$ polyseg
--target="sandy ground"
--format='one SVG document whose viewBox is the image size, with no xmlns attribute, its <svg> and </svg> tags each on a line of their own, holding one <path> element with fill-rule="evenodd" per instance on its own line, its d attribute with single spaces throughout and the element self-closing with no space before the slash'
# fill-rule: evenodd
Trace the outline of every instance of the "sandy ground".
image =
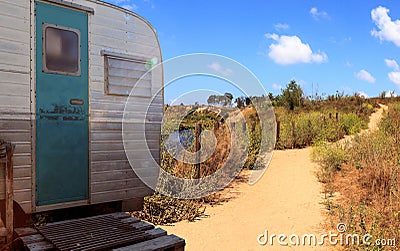
<svg viewBox="0 0 400 251">
<path fill-rule="evenodd" d="M 388 110 L 388 106 L 380 104 L 380 107 L 382 108 L 379 109 L 374 113 L 370 116 L 370 120 L 368 125 L 368 129 L 365 131 L 373 131 L 378 130 L 378 125 L 382 117 L 384 110 Z"/>
<path fill-rule="evenodd" d="M 298 150 L 275 151 L 269 167 L 260 180 L 254 186 L 243 183 L 238 184 L 232 192 L 238 192 L 237 197 L 221 205 L 207 208 L 206 213 L 210 217 L 194 222 L 180 222 L 173 226 L 163 226 L 164 229 L 185 239 L 187 250 L 276 250 L 280 248 L 279 244 L 260 246 L 257 241 L 257 236 L 268 230 L 269 235 L 274 233 L 279 234 L 283 233 L 288 235 L 292 234 L 316 233 L 320 232 L 320 223 L 323 219 L 321 211 L 323 206 L 319 203 L 322 198 L 320 193 L 321 187 L 314 175 L 316 165 L 309 160 L 310 148 Z M 302 250 L 298 247 L 285 247 L 284 250 Z M 310 250 L 309 246 L 303 250 Z"/>
<path fill-rule="evenodd" d="M 375 131 L 379 129 L 378 126 L 381 119 L 383 115 L 384 110 L 388 110 L 388 106 L 380 104 L 379 103 L 380 108 L 373 113 L 369 118 L 368 128 L 361 131 L 359 134 L 363 135 L 362 134 Z M 351 141 L 354 137 L 354 135 L 348 135 L 339 141 L 344 144 L 351 142 Z"/>
<path fill-rule="evenodd" d="M 321 225 L 324 221 L 323 212 L 325 207 L 321 204 L 323 200 L 322 187 L 315 177 L 317 165 L 310 160 L 311 148 L 297 150 L 275 151 L 271 163 L 261 179 L 255 184 L 239 183 L 230 189 L 230 193 L 237 194 L 235 198 L 221 205 L 207 208 L 206 213 L 209 217 L 201 219 L 195 222 L 180 222 L 172 226 L 162 226 L 165 230 L 186 239 L 186 250 L 312 250 L 322 250 L 322 246 L 282 246 L 278 244 L 276 237 L 272 246 L 270 242 L 263 246 L 258 243 L 257 237 L 268 229 L 269 238 L 272 234 L 284 234 L 288 236 L 295 233 L 300 237 L 304 234 L 314 234 L 318 236 L 326 232 Z M 369 130 L 375 130 L 376 126 L 382 115 L 384 106 L 371 116 L 371 121 L 369 125 Z"/>
</svg>

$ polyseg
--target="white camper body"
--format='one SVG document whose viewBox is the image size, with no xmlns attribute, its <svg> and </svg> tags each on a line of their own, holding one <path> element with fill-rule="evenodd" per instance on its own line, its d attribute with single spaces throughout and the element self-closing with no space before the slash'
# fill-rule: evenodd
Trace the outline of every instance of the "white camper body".
<svg viewBox="0 0 400 251">
<path fill-rule="evenodd" d="M 140 77 L 147 71 L 146 64 L 156 61 L 161 62 L 162 56 L 157 36 L 151 25 L 141 17 L 129 11 L 101 1 L 91 0 L 0 0 L 0 138 L 16 145 L 14 156 L 14 199 L 27 214 L 55 209 L 115 201 L 130 201 L 137 205 L 152 191 L 137 178 L 128 161 L 124 149 L 122 137 L 122 122 L 125 103 L 132 88 Z M 150 162 L 140 157 L 146 143 L 149 147 L 155 159 L 159 161 L 161 123 L 163 111 L 163 92 L 158 92 L 163 86 L 163 69 L 159 67 L 143 80 L 131 97 L 138 114 L 146 113 L 149 119 L 146 132 L 146 142 L 139 140 L 131 142 L 133 151 L 138 151 L 136 165 L 145 169 Z M 144 120 L 132 121 L 133 133 L 143 134 L 145 129 Z M 4 167 L 0 171 L 0 199 L 4 199 Z M 155 96 L 150 108 L 145 105 Z"/>
</svg>

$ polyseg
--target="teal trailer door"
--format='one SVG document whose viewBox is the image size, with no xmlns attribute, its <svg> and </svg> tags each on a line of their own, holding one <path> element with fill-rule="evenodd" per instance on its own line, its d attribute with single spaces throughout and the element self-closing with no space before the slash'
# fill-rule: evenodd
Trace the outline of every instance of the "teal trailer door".
<svg viewBox="0 0 400 251">
<path fill-rule="evenodd" d="M 36 12 L 36 205 L 39 206 L 65 202 L 88 200 L 88 66 L 88 20 L 87 13 L 42 2 L 35 2 Z"/>
</svg>

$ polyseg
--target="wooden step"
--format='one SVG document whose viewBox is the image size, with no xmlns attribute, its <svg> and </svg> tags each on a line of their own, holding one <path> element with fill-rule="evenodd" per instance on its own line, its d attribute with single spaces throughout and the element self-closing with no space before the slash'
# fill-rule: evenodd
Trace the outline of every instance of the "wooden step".
<svg viewBox="0 0 400 251">
<path fill-rule="evenodd" d="M 117 250 L 157 250 L 161 251 L 166 250 L 170 251 L 177 250 L 184 250 L 185 242 L 184 240 L 174 235 L 167 235 L 166 231 L 160 228 L 154 228 L 154 225 L 145 222 L 126 213 L 115 213 L 78 219 L 56 222 L 35 228 L 19 228 L 15 229 L 17 239 L 15 247 L 16 250 L 44 251 L 51 250 L 110 250 L 114 248 Z"/>
<path fill-rule="evenodd" d="M 174 235 L 166 235 L 160 237 L 142 242 L 124 247 L 113 249 L 113 251 L 134 251 L 132 250 L 139 251 L 183 251 L 184 249 L 185 243 L 184 239 L 181 238 Z"/>
</svg>

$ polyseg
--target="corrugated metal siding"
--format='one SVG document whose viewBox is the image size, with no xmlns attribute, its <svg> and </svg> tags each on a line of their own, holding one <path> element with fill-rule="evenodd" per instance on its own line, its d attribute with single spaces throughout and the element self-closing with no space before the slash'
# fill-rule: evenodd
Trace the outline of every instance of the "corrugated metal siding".
<svg viewBox="0 0 400 251">
<path fill-rule="evenodd" d="M 161 54 L 157 39 L 147 23 L 133 15 L 108 6 L 96 5 L 96 1 L 88 2 L 81 0 L 75 2 L 95 9 L 95 14 L 90 17 L 90 39 L 91 43 L 90 54 L 90 92 L 89 96 L 90 102 L 90 108 L 91 166 L 91 202 L 95 203 L 147 196 L 151 191 L 139 180 L 131 168 L 125 154 L 122 138 L 122 118 L 127 96 L 105 95 L 105 73 L 104 56 L 100 55 L 103 50 L 111 51 L 117 53 L 132 55 L 149 60 L 154 57 L 161 59 Z M 154 155 L 158 158 L 159 150 L 160 125 L 162 114 L 163 98 L 160 96 L 152 109 L 153 113 L 150 117 L 155 124 L 148 136 L 148 143 Z M 144 95 L 135 96 L 132 102 L 137 103 L 135 113 L 142 116 L 148 110 L 144 103 L 151 98 Z M 140 160 L 141 152 L 145 143 L 138 140 L 130 143 L 137 153 L 138 157 L 137 165 L 146 168 L 151 161 L 145 160 Z M 162 70 L 152 73 L 151 80 L 151 94 L 162 87 Z M 144 131 L 144 121 L 133 121 L 132 126 L 138 135 Z"/>
<path fill-rule="evenodd" d="M 14 156 L 14 187 L 15 199 L 27 213 L 31 211 L 31 198 L 32 194 L 31 185 L 32 180 L 31 173 L 31 146 L 30 97 L 30 8 L 29 1 L 25 0 L 0 0 L 0 138 L 10 142 L 16 145 Z M 0 167 L 0 199 L 4 199 L 5 184 L 4 183 L 4 166 Z"/>
</svg>

